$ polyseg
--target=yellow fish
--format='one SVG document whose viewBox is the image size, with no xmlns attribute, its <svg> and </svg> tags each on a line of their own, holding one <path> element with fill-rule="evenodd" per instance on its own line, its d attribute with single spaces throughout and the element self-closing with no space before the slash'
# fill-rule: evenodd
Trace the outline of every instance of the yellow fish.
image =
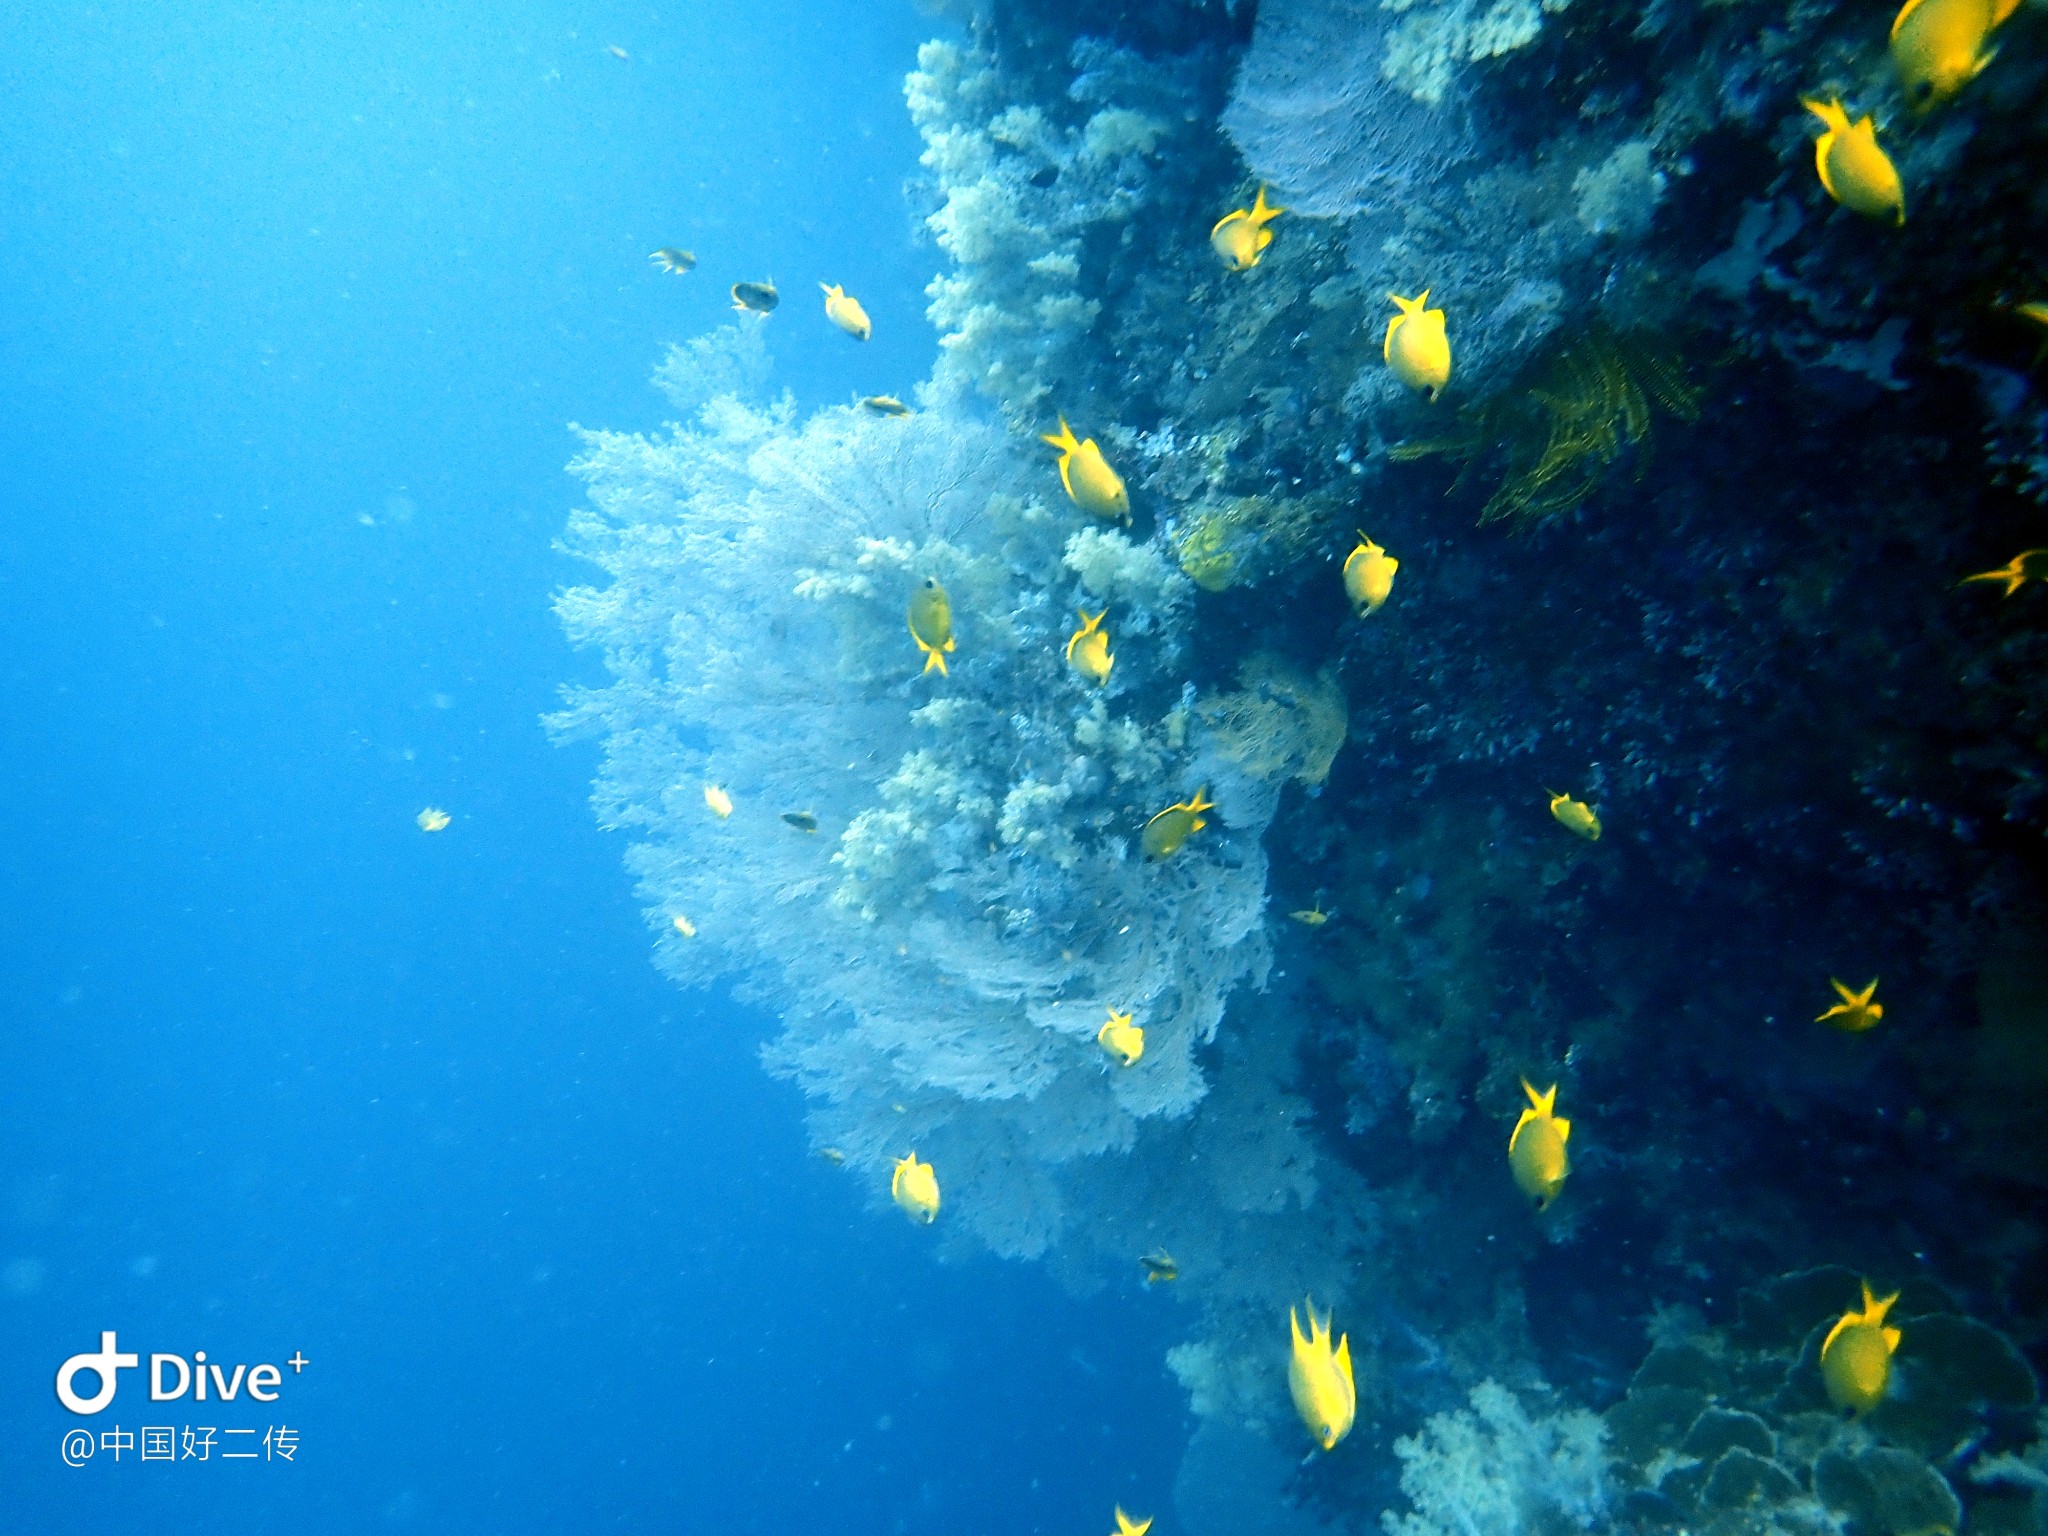
<svg viewBox="0 0 2048 1536">
<path fill-rule="evenodd" d="M 1067 663 L 1073 671 L 1097 686 L 1104 684 L 1110 674 L 1114 659 L 1108 649 L 1108 635 L 1099 627 L 1107 609 L 1091 617 L 1084 609 L 1078 611 L 1083 626 L 1070 637 L 1065 653 Z"/>
<path fill-rule="evenodd" d="M 692 938 L 696 936 L 698 931 L 693 922 L 686 915 L 678 914 L 673 917 L 673 928 L 682 936 L 686 938 Z"/>
<path fill-rule="evenodd" d="M 1230 271 L 1243 272 L 1255 267 L 1274 237 L 1265 225 L 1288 209 L 1269 207 L 1265 200 L 1266 187 L 1260 186 L 1252 210 L 1238 209 L 1228 213 L 1211 228 L 1210 244 Z"/>
<path fill-rule="evenodd" d="M 1170 1254 L 1162 1248 L 1153 1250 L 1140 1256 L 1139 1261 L 1145 1272 L 1145 1282 L 1148 1286 L 1159 1283 L 1169 1283 L 1178 1279 L 1177 1263 Z"/>
<path fill-rule="evenodd" d="M 429 833 L 439 832 L 449 827 L 451 819 L 448 813 L 437 807 L 429 806 L 421 811 L 415 818 L 417 825 L 421 831 Z"/>
<path fill-rule="evenodd" d="M 827 317 L 832 323 L 857 340 L 865 341 L 870 338 L 872 326 L 868 316 L 858 300 L 844 293 L 842 286 L 821 283 L 820 286 L 825 295 L 824 306 Z"/>
<path fill-rule="evenodd" d="M 1399 563 L 1360 531 L 1358 535 L 1361 542 L 1347 558 L 1341 570 L 1346 593 L 1361 619 L 1377 611 L 1388 598 Z"/>
<path fill-rule="evenodd" d="M 1141 845 L 1144 856 L 1149 859 L 1162 860 L 1175 854 L 1191 834 L 1204 828 L 1208 823 L 1201 813 L 1214 808 L 1213 803 L 1206 800 L 1206 786 L 1197 790 L 1190 801 L 1173 804 L 1150 818 L 1143 831 Z"/>
<path fill-rule="evenodd" d="M 815 813 L 807 810 L 781 813 L 781 819 L 794 828 L 802 832 L 814 834 L 818 831 L 818 821 Z"/>
<path fill-rule="evenodd" d="M 1426 308 L 1431 291 L 1425 290 L 1412 301 L 1390 292 L 1387 297 L 1402 311 L 1389 320 L 1383 348 L 1384 359 L 1400 379 L 1411 388 L 1427 391 L 1432 402 L 1448 381 L 1451 370 L 1451 354 L 1447 338 L 1445 312 Z"/>
<path fill-rule="evenodd" d="M 651 253 L 649 259 L 668 274 L 684 274 L 694 269 L 698 261 L 692 251 L 676 248 L 662 248 Z"/>
<path fill-rule="evenodd" d="M 1902 1336 L 1899 1329 L 1884 1326 L 1888 1311 L 1898 1298 L 1897 1293 L 1881 1299 L 1875 1298 L 1866 1280 L 1862 1285 L 1862 1310 L 1843 1313 L 1826 1337 L 1820 1350 L 1820 1369 L 1829 1398 L 1837 1407 L 1859 1417 L 1877 1405 L 1886 1395 L 1891 1360 Z"/>
<path fill-rule="evenodd" d="M 858 404 L 875 415 L 893 417 L 902 417 L 911 414 L 911 410 L 898 398 L 887 394 L 860 398 Z"/>
<path fill-rule="evenodd" d="M 2031 549 L 2016 555 L 2005 567 L 1965 577 L 1959 585 L 1977 582 L 2002 582 L 2004 586 L 2003 596 L 2009 597 L 2027 580 L 2048 580 L 2048 549 Z"/>
<path fill-rule="evenodd" d="M 912 593 L 908 607 L 908 627 L 913 639 L 926 656 L 922 676 L 935 668 L 943 675 L 949 675 L 943 654 L 955 651 L 950 600 L 942 584 L 934 577 L 929 577 Z"/>
<path fill-rule="evenodd" d="M 1879 981 L 1875 978 L 1860 992 L 1853 990 L 1837 979 L 1831 978 L 1831 984 L 1840 1000 L 1816 1018 L 1816 1022 L 1827 1022 L 1845 1032 L 1859 1033 L 1871 1030 L 1881 1019 L 1885 1008 L 1873 998 Z"/>
<path fill-rule="evenodd" d="M 1058 466 L 1064 487 L 1072 500 L 1086 511 L 1108 520 L 1130 523 L 1129 499 L 1124 481 L 1108 463 L 1093 439 L 1077 440 L 1062 414 L 1059 434 L 1043 434 L 1042 440 L 1062 451 Z"/>
<path fill-rule="evenodd" d="M 1141 1058 L 1144 1047 L 1144 1034 L 1142 1028 L 1134 1026 L 1131 1012 L 1119 1013 L 1111 1009 L 1105 1022 L 1098 1031 L 1096 1038 L 1103 1050 L 1117 1059 L 1123 1067 L 1130 1068 Z"/>
<path fill-rule="evenodd" d="M 1513 1178 L 1519 1190 L 1536 1202 L 1539 1210 L 1545 1209 L 1555 1198 L 1569 1174 L 1568 1142 L 1572 1123 L 1553 1114 L 1557 1088 L 1555 1084 L 1540 1095 L 1525 1078 L 1521 1081 L 1531 1105 L 1523 1110 L 1511 1136 L 1508 1153 Z"/>
<path fill-rule="evenodd" d="M 1329 921 L 1335 914 L 1322 910 L 1320 904 L 1320 895 L 1311 909 L 1293 911 L 1288 914 L 1291 919 L 1311 928 L 1319 928 Z"/>
<path fill-rule="evenodd" d="M 1290 1306 L 1292 1350 L 1289 1366 L 1289 1385 L 1299 1416 L 1327 1453 L 1350 1431 L 1355 1418 L 1356 1396 L 1347 1333 L 1331 1351 L 1331 1317 L 1317 1317 L 1311 1297 L 1307 1302 L 1311 1325 L 1309 1336 L 1304 1338 L 1294 1307 Z"/>
<path fill-rule="evenodd" d="M 779 294 L 772 281 L 762 283 L 742 282 L 734 284 L 730 290 L 734 301 L 733 309 L 764 314 L 771 312 L 779 305 Z"/>
<path fill-rule="evenodd" d="M 1890 34 L 1890 53 L 1903 90 L 1914 112 L 1924 112 L 1950 101 L 1991 62 L 1998 49 L 1986 46 L 1991 33 L 2013 13 L 2020 0 L 1908 0 L 1895 17 Z"/>
<path fill-rule="evenodd" d="M 727 792 L 717 785 L 707 783 L 703 789 L 704 803 L 711 812 L 722 821 L 732 815 L 733 804 Z"/>
<path fill-rule="evenodd" d="M 825 1146 L 817 1149 L 817 1155 L 824 1160 L 835 1165 L 842 1165 L 845 1161 L 845 1153 L 839 1148 L 832 1146 Z"/>
<path fill-rule="evenodd" d="M 1879 218 L 1891 215 L 1900 226 L 1905 220 L 1903 189 L 1895 166 L 1878 143 L 1873 119 L 1867 115 L 1852 122 L 1837 97 L 1825 103 L 1806 98 L 1801 103 L 1827 126 L 1815 144 L 1817 173 L 1827 193 L 1839 204 L 1867 217 Z"/>
<path fill-rule="evenodd" d="M 1572 798 L 1569 794 L 1550 791 L 1546 788 L 1544 792 L 1549 796 L 1549 809 L 1554 819 L 1573 833 L 1590 841 L 1596 841 L 1601 837 L 1602 827 L 1599 818 L 1588 803 Z"/>
<path fill-rule="evenodd" d="M 1117 1530 L 1112 1536 L 1145 1536 L 1153 1523 L 1153 1517 L 1148 1517 L 1141 1521 L 1133 1521 L 1122 1509 L 1120 1505 L 1115 1508 Z"/>
<path fill-rule="evenodd" d="M 934 1221 L 940 1205 L 940 1195 L 933 1165 L 919 1162 L 914 1151 L 895 1163 L 891 1183 L 891 1198 L 913 1220 L 927 1225 Z"/>
</svg>

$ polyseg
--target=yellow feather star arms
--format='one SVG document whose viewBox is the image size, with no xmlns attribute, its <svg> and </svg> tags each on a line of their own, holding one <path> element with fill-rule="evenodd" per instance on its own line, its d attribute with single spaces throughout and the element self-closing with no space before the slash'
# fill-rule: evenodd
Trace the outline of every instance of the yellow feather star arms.
<svg viewBox="0 0 2048 1536">
<path fill-rule="evenodd" d="M 1272 232 L 1265 227 L 1271 220 L 1288 211 L 1285 207 L 1269 207 L 1265 200 L 1266 187 L 1260 186 L 1252 209 L 1237 209 L 1227 214 L 1211 228 L 1210 243 L 1227 268 L 1233 272 L 1248 271 L 1257 265 L 1274 238 Z"/>
<path fill-rule="evenodd" d="M 1118 1529 L 1112 1536 L 1145 1536 L 1153 1523 L 1153 1517 L 1148 1517 L 1140 1521 L 1135 1521 L 1125 1513 L 1119 1504 L 1114 1511 Z"/>
<path fill-rule="evenodd" d="M 1839 1001 L 1814 1020 L 1827 1023 L 1845 1032 L 1858 1033 L 1869 1031 L 1880 1021 L 1884 1012 L 1884 1006 L 1873 999 L 1879 981 L 1875 977 L 1860 993 L 1850 988 L 1838 979 L 1830 979 Z"/>
<path fill-rule="evenodd" d="M 1400 562 L 1360 531 L 1358 535 L 1361 543 L 1347 556 L 1342 569 L 1343 584 L 1357 616 L 1363 618 L 1377 612 L 1387 599 Z"/>
<path fill-rule="evenodd" d="M 858 300 L 846 294 L 841 286 L 821 283 L 820 287 L 825 296 L 824 307 L 827 318 L 840 329 L 855 339 L 863 342 L 870 339 L 872 329 L 870 319 Z"/>
<path fill-rule="evenodd" d="M 940 1193 L 933 1166 L 919 1161 L 914 1150 L 895 1163 L 890 1186 L 892 1200 L 914 1221 L 928 1225 L 934 1221 L 940 1207 Z"/>
<path fill-rule="evenodd" d="M 1189 836 L 1208 825 L 1202 813 L 1215 808 L 1207 799 L 1205 785 L 1189 801 L 1174 804 L 1154 815 L 1146 824 L 1141 839 L 1142 852 L 1147 859 L 1164 860 L 1177 852 Z"/>
<path fill-rule="evenodd" d="M 907 622 L 913 639 L 926 657 L 921 676 L 935 669 L 943 676 L 949 675 L 944 656 L 955 651 L 950 600 L 943 586 L 936 577 L 928 577 L 913 593 L 908 603 Z"/>
<path fill-rule="evenodd" d="M 1356 1397 L 1347 1333 L 1331 1350 L 1331 1317 L 1317 1317 L 1311 1297 L 1306 1304 L 1311 1327 L 1305 1338 L 1295 1308 L 1289 1306 L 1292 1348 L 1289 1366 L 1289 1387 L 1300 1418 L 1325 1452 L 1332 1450 L 1350 1430 L 1355 1419 Z"/>
<path fill-rule="evenodd" d="M 1905 222 L 1903 188 L 1895 166 L 1877 141 L 1875 123 L 1868 114 L 1852 122 L 1838 97 L 1825 102 L 1805 98 L 1801 104 L 1827 126 L 1815 145 L 1816 169 L 1825 190 L 1837 203 L 1869 218 L 1891 217 L 1900 226 Z"/>
<path fill-rule="evenodd" d="M 1108 634 L 1099 627 L 1108 610 L 1090 616 L 1084 609 L 1078 611 L 1083 625 L 1070 637 L 1065 650 L 1066 663 L 1075 673 L 1098 687 L 1107 682 L 1115 659 L 1108 649 Z"/>
<path fill-rule="evenodd" d="M 1042 434 L 1043 441 L 1060 450 L 1058 465 L 1063 484 L 1071 500 L 1088 512 L 1103 519 L 1128 524 L 1131 520 L 1129 498 L 1124 481 L 1108 463 L 1093 439 L 1077 439 L 1062 414 L 1058 434 Z"/>
<path fill-rule="evenodd" d="M 1881 1299 L 1874 1297 L 1867 1281 L 1862 1282 L 1862 1309 L 1843 1314 L 1823 1341 L 1818 1361 L 1828 1396 L 1837 1408 L 1859 1418 L 1879 1404 L 1887 1393 L 1891 1359 L 1902 1337 L 1900 1329 L 1884 1326 L 1887 1313 L 1898 1298 L 1897 1293 Z"/>
<path fill-rule="evenodd" d="M 2004 567 L 1964 577 L 1959 585 L 1996 582 L 2004 585 L 2003 597 L 2010 597 L 2028 580 L 2040 581 L 2048 579 L 2048 548 L 2026 550 L 2017 555 Z"/>
<path fill-rule="evenodd" d="M 1111 1009 L 1105 1022 L 1098 1031 L 1096 1038 L 1102 1049 L 1126 1068 L 1134 1066 L 1142 1056 L 1144 1047 L 1144 1034 L 1142 1029 L 1132 1023 L 1133 1015 L 1129 1012 L 1119 1013 Z"/>
<path fill-rule="evenodd" d="M 1888 47 L 1903 90 L 1913 110 L 1920 114 L 1949 102 L 1990 64 L 1998 49 L 1987 45 L 1991 33 L 2017 9 L 2018 0 L 1907 0 L 1892 24 Z"/>
<path fill-rule="evenodd" d="M 1588 803 L 1575 799 L 1568 794 L 1551 791 L 1546 788 L 1545 792 L 1549 797 L 1549 810 L 1555 820 L 1577 835 L 1590 841 L 1598 841 L 1602 832 L 1602 825 L 1596 813 Z"/>
<path fill-rule="evenodd" d="M 1529 1101 L 1511 1134 L 1508 1153 L 1513 1180 L 1524 1195 L 1535 1201 L 1538 1210 L 1546 1209 L 1560 1191 L 1570 1172 L 1567 1146 L 1572 1122 L 1555 1116 L 1556 1084 L 1540 1094 L 1525 1077 L 1521 1082 Z"/>
<path fill-rule="evenodd" d="M 1444 310 L 1427 308 L 1430 290 L 1426 290 L 1412 300 L 1391 292 L 1387 296 L 1401 311 L 1388 322 L 1383 349 L 1384 359 L 1403 383 L 1414 389 L 1426 391 L 1433 402 L 1449 380 L 1452 365 Z"/>
</svg>

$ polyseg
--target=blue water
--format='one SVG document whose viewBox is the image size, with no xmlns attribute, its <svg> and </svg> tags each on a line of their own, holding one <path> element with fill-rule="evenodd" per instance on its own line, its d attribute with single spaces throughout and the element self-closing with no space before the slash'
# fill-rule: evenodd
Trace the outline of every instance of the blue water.
<svg viewBox="0 0 2048 1536">
<path fill-rule="evenodd" d="M 209 4 L 173 7 L 49 5 L 0 17 L 0 711 L 0 977 L 0 1531 L 572 1532 L 606 1530 L 1093 1530 L 1113 1500 L 1164 1510 L 1187 1419 L 1160 1361 L 1177 1323 L 1171 1297 L 1070 1299 L 1036 1267 L 952 1263 L 806 1153 L 797 1095 L 757 1066 L 772 1020 L 660 980 L 618 854 L 588 814 L 589 748 L 552 748 L 537 724 L 561 678 L 590 675 L 547 609 L 551 591 L 585 575 L 550 547 L 573 496 L 566 423 L 652 429 L 662 404 L 644 380 L 665 346 L 717 323 L 731 280 L 772 276 L 805 307 L 823 277 L 861 295 L 877 326 L 865 349 L 821 325 L 775 329 L 778 376 L 806 406 L 914 384 L 932 358 L 920 289 L 937 266 L 902 191 L 917 164 L 899 81 L 939 22 L 903 5 Z M 149 1405 L 133 1371 L 96 1430 L 159 1424 L 298 1429 L 296 1460 L 63 1463 L 55 1368 L 111 1328 L 129 1349 L 250 1363 L 306 1357 L 271 1408 Z M 668 243 L 695 247 L 699 271 L 665 278 L 644 257 Z M 429 802 L 456 817 L 435 839 L 411 824 Z"/>
</svg>

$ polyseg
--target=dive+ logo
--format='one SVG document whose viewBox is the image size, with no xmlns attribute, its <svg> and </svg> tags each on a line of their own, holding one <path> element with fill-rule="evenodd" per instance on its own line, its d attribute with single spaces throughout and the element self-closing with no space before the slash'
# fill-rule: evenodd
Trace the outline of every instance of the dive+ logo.
<svg viewBox="0 0 2048 1536">
<path fill-rule="evenodd" d="M 151 1353 L 149 1369 L 151 1402 L 176 1401 L 192 1391 L 194 1401 L 233 1401 L 244 1391 L 254 1400 L 266 1403 L 277 1401 L 282 1380 L 280 1367 L 266 1362 L 251 1366 L 239 1362 L 230 1368 L 208 1363 L 205 1350 L 199 1350 L 189 1359 L 173 1353 Z M 119 1351 L 116 1330 L 101 1331 L 99 1351 L 75 1354 L 64 1361 L 56 1373 L 55 1393 L 65 1408 L 77 1415 L 96 1415 L 112 1404 L 118 1391 L 118 1372 L 140 1366 L 139 1354 Z M 89 1395 L 80 1395 L 77 1379 L 84 1372 L 97 1377 L 97 1389 Z M 310 1362 L 298 1351 L 285 1364 L 299 1374 Z"/>
</svg>

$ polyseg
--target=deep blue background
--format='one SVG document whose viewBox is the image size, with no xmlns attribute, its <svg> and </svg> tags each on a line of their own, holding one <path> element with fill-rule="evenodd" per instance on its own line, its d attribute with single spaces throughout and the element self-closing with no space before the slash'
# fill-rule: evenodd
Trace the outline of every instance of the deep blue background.
<svg viewBox="0 0 2048 1536">
<path fill-rule="evenodd" d="M 916 160 L 899 81 L 938 22 L 897 6 L 322 3 L 9 7 L 0 20 L 0 926 L 0 1493 L 9 1529 L 567 1532 L 594 1530 L 1097 1531 L 1114 1500 L 1162 1516 L 1185 1419 L 1159 1358 L 1181 1323 L 1170 1295 L 1065 1298 L 1034 1268 L 935 1264 L 932 1243 L 805 1152 L 797 1099 L 754 1061 L 771 1021 L 660 981 L 618 855 L 586 811 L 590 750 L 550 748 L 537 725 L 558 683 L 593 667 L 565 649 L 546 599 L 582 573 L 550 548 L 573 497 L 565 423 L 651 428 L 663 404 L 644 382 L 663 345 L 718 323 L 730 281 L 773 275 L 787 298 L 770 331 L 781 377 L 808 405 L 913 385 L 933 353 L 920 291 L 939 257 L 915 242 L 901 186 Z M 298 1425 L 298 1464 L 61 1466 L 54 1367 L 114 1327 L 125 1348 L 315 1363 L 269 1413 L 150 1411 L 136 1376 L 100 1421 Z M 862 296 L 877 326 L 865 349 L 825 325 L 814 301 L 821 277 Z M 663 243 L 695 247 L 696 274 L 660 277 L 644 256 Z M 455 813 L 449 832 L 425 838 L 411 819 L 429 801 Z"/>
</svg>

